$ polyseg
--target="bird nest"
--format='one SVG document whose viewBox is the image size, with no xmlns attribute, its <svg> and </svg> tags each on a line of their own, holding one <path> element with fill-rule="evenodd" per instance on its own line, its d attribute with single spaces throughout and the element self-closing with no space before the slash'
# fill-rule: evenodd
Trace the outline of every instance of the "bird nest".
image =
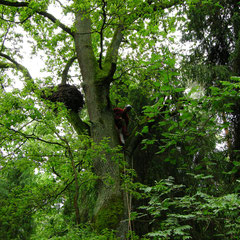
<svg viewBox="0 0 240 240">
<path fill-rule="evenodd" d="M 61 102 L 69 109 L 75 112 L 77 112 L 81 110 L 84 104 L 84 101 L 83 96 L 76 86 L 67 84 L 59 84 L 56 89 L 50 88 L 49 87 L 49 92 L 45 92 L 42 97 L 45 99 L 49 100 L 52 102 Z"/>
</svg>

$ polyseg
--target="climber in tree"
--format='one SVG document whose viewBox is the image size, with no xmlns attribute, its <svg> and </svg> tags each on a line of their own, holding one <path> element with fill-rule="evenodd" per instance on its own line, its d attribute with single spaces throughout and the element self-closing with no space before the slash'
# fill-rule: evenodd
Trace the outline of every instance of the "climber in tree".
<svg viewBox="0 0 240 240">
<path fill-rule="evenodd" d="M 123 145 L 125 144 L 125 137 L 127 137 L 129 135 L 127 129 L 129 122 L 129 118 L 128 113 L 132 108 L 132 106 L 130 105 L 126 105 L 123 109 L 121 108 L 115 108 L 113 109 L 114 113 L 114 117 L 115 125 L 117 129 L 118 130 L 120 143 Z"/>
</svg>

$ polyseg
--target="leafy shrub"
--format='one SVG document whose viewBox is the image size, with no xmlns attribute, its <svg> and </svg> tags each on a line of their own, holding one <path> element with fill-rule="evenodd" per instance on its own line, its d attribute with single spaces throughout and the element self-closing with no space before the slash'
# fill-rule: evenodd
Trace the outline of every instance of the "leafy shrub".
<svg viewBox="0 0 240 240">
<path fill-rule="evenodd" d="M 143 190 L 149 194 L 149 204 L 140 208 L 147 211 L 153 218 L 153 230 L 146 236 L 156 239 L 172 239 L 176 240 L 191 239 L 238 239 L 240 232 L 240 208 L 239 210 L 240 200 L 237 194 L 229 194 L 221 196 L 214 196 L 198 191 L 194 194 L 187 194 L 187 188 L 183 185 L 175 185 L 172 177 L 156 182 L 156 185 L 152 187 L 147 187 Z"/>
</svg>

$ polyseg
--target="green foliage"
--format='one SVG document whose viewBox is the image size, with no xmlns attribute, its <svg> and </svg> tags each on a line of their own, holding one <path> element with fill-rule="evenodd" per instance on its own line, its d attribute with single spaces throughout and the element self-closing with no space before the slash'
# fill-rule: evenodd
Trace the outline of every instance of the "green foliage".
<svg viewBox="0 0 240 240">
<path fill-rule="evenodd" d="M 31 240 L 46 240 L 50 238 L 56 240 L 65 239 L 65 240 L 69 239 L 76 240 L 118 240 L 116 239 L 114 231 L 108 230 L 104 230 L 100 233 L 95 232 L 90 225 L 82 225 L 77 227 L 73 225 L 66 226 L 63 223 L 64 218 L 63 220 L 58 214 L 58 221 L 54 220 L 50 219 L 51 223 L 47 222 L 48 226 L 48 228 L 46 225 L 45 231 L 40 231 L 42 232 L 37 235 L 32 234 Z M 62 224 L 61 222 L 59 222 L 61 220 L 62 220 Z"/>
<path fill-rule="evenodd" d="M 102 207 L 98 213 L 94 218 L 94 225 L 97 230 L 100 231 L 107 228 L 112 229 L 116 229 L 119 223 L 119 219 L 121 219 L 124 209 L 123 203 L 121 197 L 122 196 L 115 196 L 113 197 L 107 201 L 105 203 Z"/>
<path fill-rule="evenodd" d="M 238 121 L 235 121 L 239 115 L 239 5 L 234 1 L 186 1 L 186 4 L 168 8 L 183 1 L 155 1 L 131 0 L 123 2 L 114 0 L 108 1 L 65 1 L 64 6 L 58 1 L 43 0 L 19 2 L 28 6 L 18 8 L 0 5 L 1 19 L 1 53 L 9 54 L 13 61 L 1 56 L 0 97 L 0 239 L 116 239 L 114 230 L 118 224 L 124 211 L 123 199 L 118 195 L 107 200 L 93 220 L 99 182 L 108 189 L 113 188 L 115 179 L 111 176 L 111 169 L 101 176 L 96 176 L 96 168 L 101 172 L 102 166 L 116 166 L 119 171 L 119 188 L 128 198 L 128 212 L 136 228 L 136 234 L 129 231 L 129 239 L 212 239 L 237 239 L 239 235 L 239 199 L 236 193 L 240 190 L 238 178 L 239 162 L 239 148 L 227 149 L 226 139 L 222 132 L 230 129 L 231 143 L 238 143 Z M 59 84 L 66 64 L 77 52 L 72 31 L 76 30 L 74 15 L 78 10 L 87 10 L 82 18 L 90 17 L 92 25 L 88 32 L 84 32 L 81 37 L 91 34 L 93 49 L 98 64 L 106 58 L 116 27 L 123 26 L 123 41 L 120 48 L 116 71 L 107 79 L 112 85 L 102 84 L 100 94 L 108 91 L 110 86 L 110 101 L 108 107 L 112 105 L 122 107 L 126 104 L 133 105 L 129 130 L 138 129 L 135 137 L 133 133 L 127 140 L 128 146 L 112 148 L 107 137 L 97 144 L 87 136 L 75 133 L 68 122 L 69 113 L 62 104 L 49 103 L 40 98 L 43 88 Z M 15 60 L 20 62 L 23 54 L 22 42 L 26 40 L 31 48 L 31 56 L 36 55 L 44 60 L 45 77 L 26 82 L 23 88 L 15 89 L 11 77 L 22 79 L 22 75 L 5 69 L 13 65 Z M 185 40 L 200 40 L 194 56 L 189 56 L 184 66 L 174 41 L 174 33 L 180 25 L 185 33 Z M 86 69 L 80 69 L 77 63 L 73 63 L 74 71 L 69 71 L 68 82 L 76 78 L 79 84 Z M 61 20 L 52 21 L 52 16 L 45 13 L 53 8 L 61 12 Z M 97 67 L 91 73 L 103 78 L 107 76 L 106 71 Z M 139 205 L 145 205 L 141 209 L 144 226 L 135 211 Z M 108 109 L 102 102 L 100 113 L 104 115 Z M 78 210 L 80 214 L 80 221 L 87 225 L 76 225 Z M 100 124 L 104 125 L 102 116 L 97 116 Z M 90 122 L 92 130 L 96 127 L 96 122 Z M 98 96 L 91 96 L 88 105 Z M 95 158 L 99 160 L 99 166 L 94 165 Z M 94 115 L 96 109 L 92 109 L 89 115 Z M 82 117 L 89 118 L 84 111 Z M 100 137 L 104 134 L 93 132 Z"/>
<path fill-rule="evenodd" d="M 19 163 L 20 158 L 19 161 L 14 163 L 9 163 L 8 166 L 5 166 L 5 171 L 1 170 L 0 204 L 0 237 L 3 239 L 28 239 L 32 232 L 33 228 L 32 210 L 34 207 L 34 203 L 31 196 L 33 189 L 32 181 L 35 181 L 35 177 L 32 175 L 30 170 L 31 166 L 22 166 L 23 162 Z"/>
<path fill-rule="evenodd" d="M 237 194 L 229 194 L 221 196 L 215 196 L 207 194 L 201 191 L 201 189 L 194 194 L 187 194 L 188 190 L 184 185 L 176 185 L 173 178 L 169 177 L 156 183 L 153 187 L 148 187 L 143 189 L 149 196 L 149 202 L 147 206 L 140 208 L 147 211 L 153 218 L 153 223 L 155 223 L 153 232 L 146 234 L 153 239 L 212 239 L 219 236 L 222 239 L 237 239 L 239 235 L 239 226 L 240 222 L 239 213 L 239 199 Z M 211 176 L 202 176 L 203 184 L 206 179 L 210 178 L 214 181 Z"/>
</svg>

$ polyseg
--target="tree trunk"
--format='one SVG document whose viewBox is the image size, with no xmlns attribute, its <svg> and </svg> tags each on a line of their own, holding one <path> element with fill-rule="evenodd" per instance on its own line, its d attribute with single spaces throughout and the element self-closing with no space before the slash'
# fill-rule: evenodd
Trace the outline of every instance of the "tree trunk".
<svg viewBox="0 0 240 240">
<path fill-rule="evenodd" d="M 83 12 L 80 11 L 76 13 L 76 32 L 74 36 L 78 61 L 80 66 L 83 82 L 83 88 L 85 95 L 88 112 L 91 123 L 91 136 L 95 143 L 100 143 L 104 138 L 108 138 L 109 140 L 110 147 L 115 148 L 118 144 L 118 139 L 114 124 L 113 113 L 109 98 L 109 87 L 113 73 L 111 68 L 109 72 L 109 63 L 106 68 L 100 69 L 98 66 L 93 51 L 91 43 L 91 23 L 90 18 L 84 16 Z M 125 207 L 124 198 L 121 190 L 120 181 L 120 172 L 118 164 L 112 160 L 111 154 L 109 154 L 107 161 L 103 162 L 100 157 L 95 159 L 94 160 L 94 171 L 98 178 L 95 191 L 96 191 L 97 198 L 93 208 L 93 215 L 92 220 L 97 230 L 101 230 L 105 228 L 114 229 L 119 229 L 119 232 L 123 233 L 127 231 L 127 227 L 125 223 L 121 222 L 125 215 Z M 105 184 L 103 180 L 110 177 L 112 181 L 112 184 Z M 124 234 L 120 238 L 125 239 Z"/>
</svg>

